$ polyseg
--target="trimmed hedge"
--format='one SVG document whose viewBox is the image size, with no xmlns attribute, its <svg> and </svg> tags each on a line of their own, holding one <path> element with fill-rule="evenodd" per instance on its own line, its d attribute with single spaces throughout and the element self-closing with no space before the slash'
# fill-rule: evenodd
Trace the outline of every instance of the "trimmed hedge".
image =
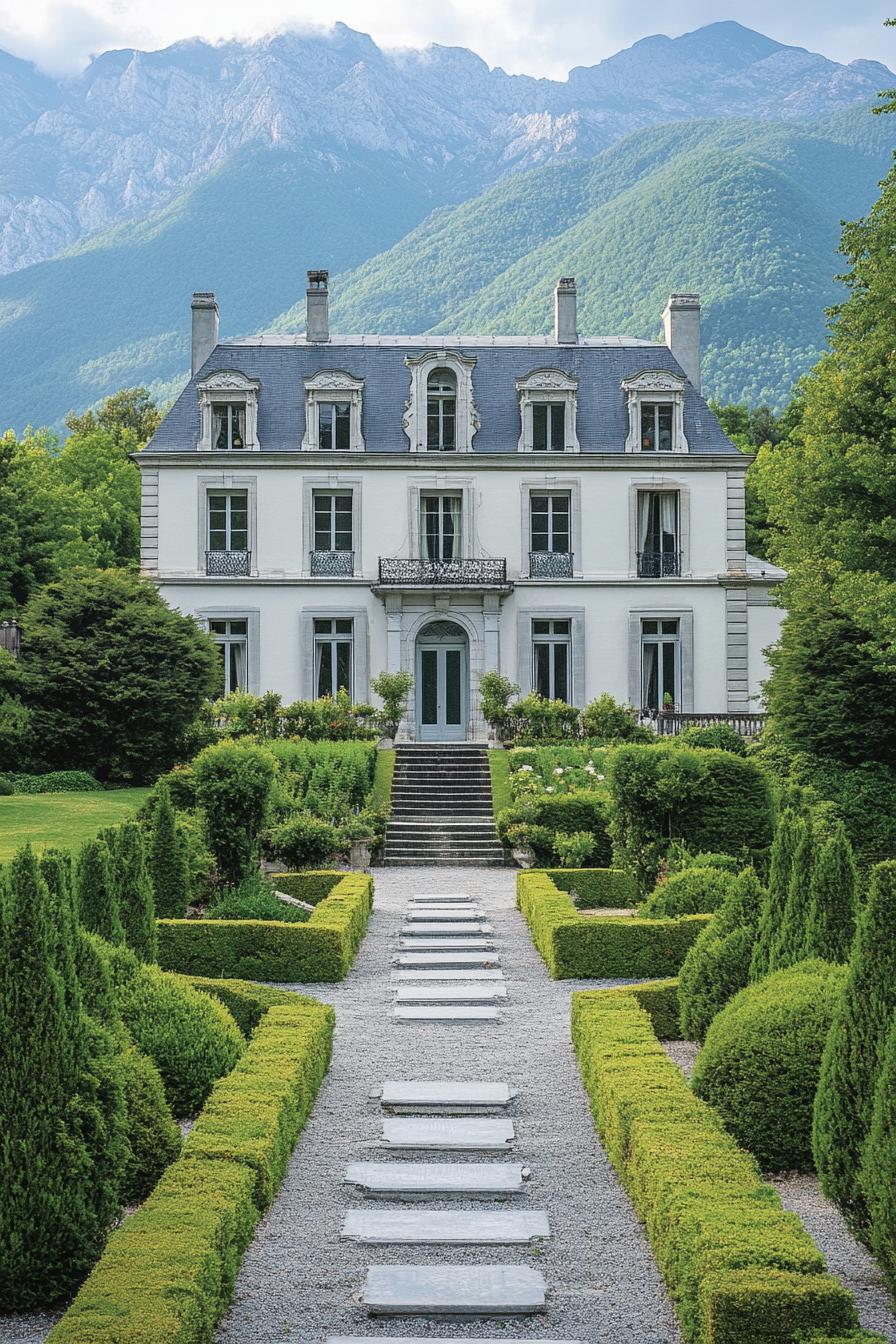
<svg viewBox="0 0 896 1344">
<path fill-rule="evenodd" d="M 290 1004 L 271 1008 L 233 1074 L 220 1082 L 183 1150 L 141 1208 L 112 1234 L 102 1256 L 66 1313 L 49 1335 L 47 1344 L 210 1344 L 216 1323 L 229 1303 L 239 1263 L 262 1210 L 280 1179 L 326 1070 L 331 1045 L 334 1015 L 330 1007 L 293 995 Z"/>
<path fill-rule="evenodd" d="M 585 917 L 577 912 L 569 895 L 559 889 L 544 871 L 529 871 L 517 875 L 517 904 L 528 923 L 535 944 L 553 978 L 662 978 L 677 973 L 691 944 L 711 917 L 700 915 L 673 920 L 648 920 L 636 917 Z"/>
<path fill-rule="evenodd" d="M 679 1028 L 678 981 L 675 977 L 665 980 L 657 980 L 639 984 L 626 985 L 624 992 L 634 998 L 638 1004 L 649 1016 L 654 1033 L 661 1040 L 676 1040 L 680 1038 Z M 587 992 L 605 995 L 618 995 L 620 991 L 617 987 Z"/>
<path fill-rule="evenodd" d="M 367 805 L 374 809 L 381 810 L 388 816 L 391 812 L 391 800 L 393 780 L 396 758 L 396 752 L 394 748 L 382 748 L 377 750 L 374 767 L 373 782 L 367 800 Z"/>
<path fill-rule="evenodd" d="M 294 993 L 251 982 L 231 979 L 223 980 L 197 977 L 183 977 L 192 988 L 216 998 L 228 1009 L 244 1036 L 249 1038 L 269 1008 L 295 1002 L 297 997 Z"/>
<path fill-rule="evenodd" d="M 336 982 L 346 976 L 365 932 L 372 906 L 373 882 L 368 874 L 343 874 L 304 924 L 256 920 L 158 920 L 160 964 L 166 969 L 192 975 L 286 983 Z"/>
<path fill-rule="evenodd" d="M 633 876 L 622 869 L 608 868 L 590 868 L 586 869 L 542 869 L 557 888 L 571 894 L 578 909 L 594 909 L 599 908 L 622 909 L 635 907 L 638 900 L 637 887 Z"/>
<path fill-rule="evenodd" d="M 651 892 L 641 909 L 641 915 L 650 918 L 672 918 L 687 914 L 714 913 L 724 900 L 732 880 L 732 874 L 718 868 L 708 867 L 692 867 L 667 877 Z"/>
<path fill-rule="evenodd" d="M 277 890 L 309 904 L 316 905 L 330 895 L 334 887 L 342 880 L 344 873 L 332 870 L 304 870 L 299 872 L 273 872 L 267 874 L 267 880 L 273 890 Z"/>
<path fill-rule="evenodd" d="M 823 1259 L 797 1216 L 784 1210 L 775 1191 L 762 1182 L 755 1160 L 736 1146 L 715 1111 L 692 1093 L 681 1071 L 667 1058 L 654 1033 L 649 1016 L 628 989 L 607 991 L 579 991 L 572 995 L 572 1036 L 598 1132 L 644 1226 L 656 1259 L 674 1301 L 687 1344 L 773 1344 L 794 1340 L 798 1332 L 825 1328 L 836 1334 L 854 1329 L 859 1323 L 850 1293 L 825 1271 Z"/>
</svg>

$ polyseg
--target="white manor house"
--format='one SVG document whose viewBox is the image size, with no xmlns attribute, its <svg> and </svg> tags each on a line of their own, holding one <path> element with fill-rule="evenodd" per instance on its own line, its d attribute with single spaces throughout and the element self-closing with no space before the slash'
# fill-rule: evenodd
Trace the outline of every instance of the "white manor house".
<svg viewBox="0 0 896 1344">
<path fill-rule="evenodd" d="M 192 302 L 192 378 L 138 458 L 142 482 L 142 566 L 171 605 L 196 616 L 222 646 L 226 690 L 279 691 L 285 702 L 348 690 L 356 702 L 368 699 L 370 678 L 383 669 L 411 671 L 415 684 L 401 737 L 417 741 L 487 740 L 478 694 L 481 673 L 496 668 L 523 688 L 583 706 L 603 691 L 643 709 L 707 713 L 756 711 L 766 668 L 762 650 L 777 638 L 782 613 L 769 600 L 783 573 L 745 553 L 744 476 L 749 460 L 730 442 L 700 394 L 700 303 L 696 294 L 672 294 L 663 315 L 664 341 L 577 337 L 575 281 L 562 278 L 556 288 L 554 333 L 549 337 L 330 336 L 327 272 L 308 272 L 306 333 L 220 343 L 215 295 L 196 292 Z"/>
</svg>

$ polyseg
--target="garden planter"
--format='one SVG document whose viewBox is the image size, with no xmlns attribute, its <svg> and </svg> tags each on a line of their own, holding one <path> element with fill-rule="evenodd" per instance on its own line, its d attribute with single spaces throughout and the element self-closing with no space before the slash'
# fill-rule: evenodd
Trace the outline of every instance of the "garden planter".
<svg viewBox="0 0 896 1344">
<path fill-rule="evenodd" d="M 535 854 L 533 849 L 529 846 L 517 846 L 512 848 L 512 856 L 517 866 L 526 869 L 534 867 L 535 863 Z"/>
<path fill-rule="evenodd" d="M 352 870 L 360 871 L 365 870 L 370 867 L 372 851 L 370 843 L 363 841 L 356 841 L 351 844 L 349 860 Z"/>
</svg>

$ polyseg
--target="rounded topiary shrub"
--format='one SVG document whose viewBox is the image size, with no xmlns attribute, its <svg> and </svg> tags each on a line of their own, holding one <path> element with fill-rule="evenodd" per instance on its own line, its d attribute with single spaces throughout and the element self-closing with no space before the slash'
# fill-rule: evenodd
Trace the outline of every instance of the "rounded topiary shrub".
<svg viewBox="0 0 896 1344">
<path fill-rule="evenodd" d="M 166 1099 L 163 1081 L 155 1063 L 132 1046 L 121 1053 L 118 1061 L 127 1115 L 127 1132 L 130 1154 L 126 1167 L 122 1196 L 126 1203 L 140 1201 L 148 1195 L 165 1169 L 179 1154 L 182 1142 L 180 1130 L 174 1121 Z"/>
<path fill-rule="evenodd" d="M 640 916 L 648 918 L 670 918 L 694 914 L 713 913 L 719 908 L 728 890 L 733 875 L 717 868 L 694 867 L 672 875 L 664 880 L 650 895 L 639 910 Z"/>
<path fill-rule="evenodd" d="M 846 976 L 846 968 L 811 959 L 780 971 L 740 991 L 713 1020 L 693 1072 L 694 1092 L 715 1107 L 738 1142 L 754 1153 L 763 1168 L 773 1171 L 813 1169 L 811 1140 L 813 1104 L 820 1074 L 822 1053 Z"/>
<path fill-rule="evenodd" d="M 160 970 L 157 966 L 140 963 L 127 948 L 109 949 L 115 999 L 123 1020 L 138 1049 L 154 1062 L 163 1080 L 167 1101 L 175 1116 L 188 1116 L 199 1110 L 216 1080 L 230 1071 L 243 1050 L 244 1040 L 232 1016 L 220 1002 L 195 990 L 180 976 Z"/>
</svg>

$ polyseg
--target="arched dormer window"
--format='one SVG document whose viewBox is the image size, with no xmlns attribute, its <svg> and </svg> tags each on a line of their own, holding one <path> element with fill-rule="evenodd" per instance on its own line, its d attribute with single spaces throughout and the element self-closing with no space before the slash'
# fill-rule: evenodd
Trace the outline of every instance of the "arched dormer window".
<svg viewBox="0 0 896 1344">
<path fill-rule="evenodd" d="M 413 452 L 440 451 L 467 452 L 471 450 L 473 437 L 480 427 L 473 399 L 472 372 L 476 362 L 475 358 L 452 351 L 432 350 L 418 355 L 407 356 L 405 361 L 411 372 L 410 392 L 403 419 L 403 426 Z"/>
<path fill-rule="evenodd" d="M 429 375 L 427 381 L 427 451 L 456 451 L 457 381 L 455 375 L 448 369 L 435 369 Z"/>
<path fill-rule="evenodd" d="M 200 412 L 200 431 L 197 446 L 200 451 L 226 451 L 257 450 L 259 446 L 257 428 L 258 398 L 260 383 L 236 370 L 222 370 L 211 373 L 197 383 Z"/>
</svg>

